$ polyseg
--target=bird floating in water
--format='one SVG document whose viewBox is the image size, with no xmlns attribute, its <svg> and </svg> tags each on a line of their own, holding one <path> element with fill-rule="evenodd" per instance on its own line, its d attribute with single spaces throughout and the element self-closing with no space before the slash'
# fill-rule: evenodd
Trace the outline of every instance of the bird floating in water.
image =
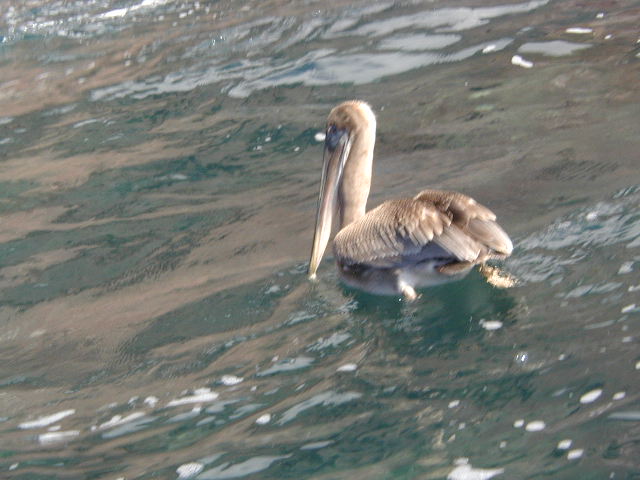
<svg viewBox="0 0 640 480">
<path fill-rule="evenodd" d="M 476 264 L 491 284 L 504 287 L 513 284 L 512 278 L 500 274 L 498 270 L 485 264 L 489 259 L 504 259 L 511 254 L 513 246 L 509 237 L 498 224 L 494 213 L 471 198 L 457 192 L 434 190 L 425 190 L 412 197 L 389 200 L 366 213 L 366 205 L 370 188 L 377 119 L 369 105 L 361 101 L 347 101 L 335 107 L 328 116 L 324 150 L 324 158 L 315 230 L 308 272 L 310 280 L 314 278 L 330 237 L 334 215 L 338 216 L 339 230 L 333 241 L 333 250 L 341 278 L 346 285 L 374 294 L 389 295 L 403 295 L 408 301 L 417 298 L 417 289 L 463 278 Z"/>
</svg>

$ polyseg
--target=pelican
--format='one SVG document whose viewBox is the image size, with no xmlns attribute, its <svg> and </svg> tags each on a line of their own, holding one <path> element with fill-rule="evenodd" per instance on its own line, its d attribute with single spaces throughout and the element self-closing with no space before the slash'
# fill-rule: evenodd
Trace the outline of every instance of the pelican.
<svg viewBox="0 0 640 480">
<path fill-rule="evenodd" d="M 308 271 L 309 279 L 315 279 L 317 270 L 329 241 L 335 216 L 339 229 L 333 241 L 333 251 L 341 279 L 347 285 L 370 293 L 382 295 L 401 295 L 409 301 L 416 299 L 418 289 L 462 278 L 478 264 L 489 281 L 496 269 L 485 265 L 486 260 L 507 258 L 514 248 L 509 237 L 498 224 L 494 213 L 468 196 L 453 191 L 425 190 L 412 197 L 389 200 L 367 212 L 366 207 L 371 181 L 376 128 L 376 118 L 370 106 L 365 101 L 346 101 L 332 109 L 327 119 L 323 166 L 314 236 Z"/>
</svg>

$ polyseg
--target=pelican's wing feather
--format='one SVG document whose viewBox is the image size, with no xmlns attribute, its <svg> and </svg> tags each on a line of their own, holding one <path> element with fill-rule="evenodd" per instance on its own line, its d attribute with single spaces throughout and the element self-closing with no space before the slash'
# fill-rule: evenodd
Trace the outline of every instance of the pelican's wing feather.
<svg viewBox="0 0 640 480">
<path fill-rule="evenodd" d="M 495 214 L 469 197 L 453 192 L 425 190 L 413 198 L 403 198 L 385 202 L 339 232 L 334 239 L 334 254 L 342 264 L 363 264 L 380 268 L 391 268 L 432 259 L 440 259 L 443 263 L 458 262 L 477 262 L 489 256 L 506 256 L 512 251 L 511 240 L 495 222 Z"/>
<path fill-rule="evenodd" d="M 439 211 L 444 212 L 451 218 L 452 222 L 464 234 L 480 244 L 491 256 L 508 256 L 512 253 L 513 245 L 509 237 L 496 221 L 496 216 L 491 210 L 477 202 L 472 198 L 457 192 L 434 190 L 423 190 L 413 200 L 433 204 Z"/>
</svg>

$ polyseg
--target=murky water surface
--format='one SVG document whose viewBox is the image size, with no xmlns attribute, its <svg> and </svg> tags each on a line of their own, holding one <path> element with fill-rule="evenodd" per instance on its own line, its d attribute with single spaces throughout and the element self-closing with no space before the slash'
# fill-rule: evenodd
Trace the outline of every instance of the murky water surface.
<svg viewBox="0 0 640 480">
<path fill-rule="evenodd" d="M 464 479 L 509 478 L 628 479 L 640 476 L 640 169 L 640 54 L 638 24 L 640 2 L 534 0 L 527 2 L 472 1 L 393 2 L 96 0 L 84 1 L 5 0 L 0 6 L 0 475 L 16 479 L 337 478 Z M 517 247 L 504 267 L 521 280 L 515 288 L 497 291 L 475 273 L 460 282 L 428 290 L 413 304 L 356 293 L 341 286 L 330 260 L 324 262 L 314 285 L 305 277 L 320 171 L 321 145 L 314 139 L 332 105 L 349 98 L 367 99 L 377 112 L 379 133 L 371 206 L 393 195 L 413 194 L 426 187 L 462 190 L 493 208 Z"/>
</svg>

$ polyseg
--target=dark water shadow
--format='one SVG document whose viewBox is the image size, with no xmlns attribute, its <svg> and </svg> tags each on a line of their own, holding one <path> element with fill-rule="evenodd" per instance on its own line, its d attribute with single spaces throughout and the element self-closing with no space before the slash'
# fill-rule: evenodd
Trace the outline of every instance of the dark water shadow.
<svg viewBox="0 0 640 480">
<path fill-rule="evenodd" d="M 199 301 L 188 304 L 157 318 L 147 327 L 129 341 L 122 347 L 124 351 L 136 355 L 142 355 L 151 350 L 173 343 L 180 343 L 199 337 L 238 330 L 248 326 L 259 324 L 271 316 L 278 303 L 278 299 L 287 292 L 267 293 L 267 287 L 264 281 L 259 281 L 213 294 Z"/>
<path fill-rule="evenodd" d="M 384 328 L 393 348 L 404 355 L 423 356 L 455 351 L 462 340 L 471 335 L 477 335 L 484 331 L 480 322 L 484 320 L 497 320 L 508 326 L 516 321 L 515 310 L 518 304 L 511 290 L 498 289 L 487 283 L 483 276 L 474 270 L 462 280 L 422 290 L 420 298 L 411 304 L 397 297 L 388 297 L 376 296 L 354 290 L 348 290 L 357 306 L 353 313 L 355 318 L 370 321 L 369 328 L 376 328 L 374 322 L 379 321 Z"/>
</svg>

